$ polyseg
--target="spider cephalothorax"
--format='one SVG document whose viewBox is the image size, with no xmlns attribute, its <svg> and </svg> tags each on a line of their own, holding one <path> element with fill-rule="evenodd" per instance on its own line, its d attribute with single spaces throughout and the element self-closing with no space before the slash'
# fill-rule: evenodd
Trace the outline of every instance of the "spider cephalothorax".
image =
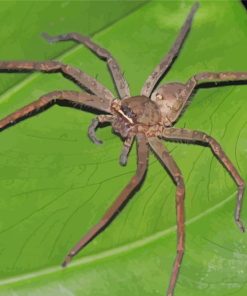
<svg viewBox="0 0 247 296">
<path fill-rule="evenodd" d="M 112 104 L 112 109 L 115 116 L 113 114 L 112 128 L 124 138 L 127 138 L 128 136 L 135 135 L 139 132 L 143 132 L 144 133 L 148 131 L 150 127 L 161 124 L 162 118 L 160 111 L 157 105 L 148 98 L 144 96 L 136 96 L 134 97 L 126 98 L 120 101 L 114 101 Z"/>
<path fill-rule="evenodd" d="M 66 101 L 73 107 L 82 106 L 91 107 L 105 113 L 94 118 L 88 130 L 89 137 L 96 145 L 102 142 L 96 138 L 95 131 L 99 123 L 111 123 L 114 131 L 124 139 L 124 146 L 120 158 L 120 164 L 126 165 L 129 151 L 135 138 L 137 142 L 137 169 L 135 174 L 127 185 L 121 192 L 116 200 L 106 212 L 102 218 L 71 250 L 63 262 L 63 266 L 67 265 L 72 258 L 111 223 L 141 183 L 147 170 L 149 150 L 153 151 L 170 174 L 176 186 L 177 239 L 177 255 L 175 259 L 167 295 L 172 296 L 173 294 L 184 252 L 185 239 L 184 206 L 185 188 L 182 174 L 173 158 L 160 140 L 163 139 L 173 141 L 185 141 L 209 146 L 214 154 L 224 167 L 228 171 L 238 187 L 235 220 L 240 230 L 244 232 L 244 227 L 240 219 L 240 214 L 244 191 L 244 182 L 237 170 L 222 149 L 219 143 L 210 136 L 203 132 L 171 127 L 183 111 L 194 89 L 204 82 L 222 82 L 247 81 L 247 72 L 224 72 L 216 73 L 212 72 L 200 73 L 193 76 L 184 84 L 176 82 L 166 84 L 156 88 L 159 81 L 167 72 L 179 51 L 191 26 L 192 20 L 199 4 L 194 4 L 174 44 L 168 54 L 154 70 L 145 83 L 139 96 L 131 97 L 129 88 L 117 62 L 110 53 L 88 38 L 76 33 L 71 33 L 52 37 L 46 34 L 43 36 L 50 42 L 72 40 L 84 44 L 98 56 L 106 61 L 115 83 L 119 94 L 119 100 L 110 91 L 95 79 L 89 76 L 80 70 L 56 61 L 35 62 L 25 61 L 18 61 L 0 62 L 0 71 L 40 71 L 48 73 L 58 72 L 75 82 L 80 86 L 89 90 L 91 94 L 83 92 L 69 91 L 54 91 L 43 96 L 36 101 L 11 114 L 0 121 L 0 129 L 2 130 L 24 119 L 47 109 L 46 107 Z"/>
</svg>

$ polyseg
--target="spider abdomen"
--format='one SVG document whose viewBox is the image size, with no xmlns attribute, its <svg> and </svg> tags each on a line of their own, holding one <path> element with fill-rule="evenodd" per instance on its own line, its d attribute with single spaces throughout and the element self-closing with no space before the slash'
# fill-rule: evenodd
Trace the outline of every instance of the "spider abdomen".
<svg viewBox="0 0 247 296">
<path fill-rule="evenodd" d="M 181 112 L 184 106 L 184 102 L 183 98 L 181 94 L 184 89 L 185 89 L 185 85 L 181 83 L 169 83 L 167 84 L 162 85 L 155 91 L 154 91 L 151 97 L 151 100 L 157 104 L 159 108 L 163 118 L 165 121 L 167 125 L 171 125 L 177 118 L 178 116 Z"/>
</svg>

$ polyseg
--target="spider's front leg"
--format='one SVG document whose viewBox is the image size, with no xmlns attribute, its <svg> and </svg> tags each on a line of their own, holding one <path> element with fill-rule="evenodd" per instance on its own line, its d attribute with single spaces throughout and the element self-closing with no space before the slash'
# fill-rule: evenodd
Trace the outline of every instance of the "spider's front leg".
<svg viewBox="0 0 247 296">
<path fill-rule="evenodd" d="M 113 100 L 114 98 L 113 94 L 108 89 L 95 79 L 91 77 L 82 71 L 76 68 L 69 65 L 63 64 L 57 61 L 45 61 L 41 62 L 29 61 L 0 61 L 0 72 L 5 72 L 5 71 L 17 73 L 26 72 L 33 72 L 56 73 L 60 73 L 66 78 L 71 80 L 81 87 L 85 88 L 94 94 L 103 99 Z"/>
<path fill-rule="evenodd" d="M 105 213 L 99 222 L 94 226 L 88 232 L 70 251 L 62 265 L 65 267 L 71 260 L 74 256 L 80 252 L 84 247 L 104 230 L 113 220 L 119 213 L 123 207 L 124 207 L 131 197 L 135 189 L 137 189 L 139 185 L 142 181 L 144 177 L 147 168 L 148 156 L 148 149 L 145 136 L 141 134 L 136 135 L 137 141 L 137 154 L 138 160 L 137 165 L 137 169 L 135 174 L 127 185 L 122 191 L 118 197 L 115 201 Z"/>
<path fill-rule="evenodd" d="M 43 33 L 42 35 L 49 43 L 64 41 L 75 41 L 79 43 L 83 44 L 98 56 L 106 61 L 108 66 L 111 73 L 119 94 L 121 98 L 130 97 L 130 93 L 128 84 L 123 75 L 119 65 L 110 52 L 109 52 L 105 49 L 101 47 L 97 44 L 93 42 L 90 38 L 74 32 L 71 33 L 53 36 L 51 36 L 47 33 Z"/>
<path fill-rule="evenodd" d="M 167 149 L 166 149 L 158 138 L 154 137 L 149 137 L 148 141 L 152 149 L 157 156 L 167 169 L 177 187 L 176 192 L 176 204 L 177 226 L 177 254 L 174 262 L 172 274 L 170 280 L 169 287 L 167 292 L 167 296 L 173 296 L 176 283 L 178 278 L 179 272 L 183 257 L 184 253 L 185 245 L 185 212 L 184 208 L 185 188 L 182 174 L 176 163 L 172 157 Z"/>
<path fill-rule="evenodd" d="M 50 93 L 49 93 L 42 96 L 37 100 L 32 103 L 27 105 L 20 109 L 14 112 L 1 120 L 0 121 L 0 129 L 1 131 L 10 126 L 15 124 L 24 119 L 28 118 L 37 114 L 45 110 L 52 105 L 57 104 L 65 101 L 70 103 L 71 107 L 76 107 L 79 105 L 91 107 L 105 112 L 112 113 L 110 108 L 111 104 L 111 100 L 99 98 L 99 97 L 85 93 L 81 93 L 74 91 L 55 91 Z"/>
</svg>

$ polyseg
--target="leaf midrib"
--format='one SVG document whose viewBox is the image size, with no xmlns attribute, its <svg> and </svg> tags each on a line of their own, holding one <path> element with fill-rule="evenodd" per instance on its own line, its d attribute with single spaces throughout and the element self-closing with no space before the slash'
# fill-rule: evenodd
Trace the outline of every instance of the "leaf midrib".
<svg viewBox="0 0 247 296">
<path fill-rule="evenodd" d="M 136 241 L 105 251 L 101 252 L 97 254 L 88 256 L 72 261 L 67 268 L 73 268 L 84 265 L 92 263 L 121 254 L 130 252 L 132 251 L 150 244 L 168 235 L 176 232 L 176 225 L 174 225 L 165 230 L 157 232 L 151 235 Z M 44 276 L 58 272 L 62 272 L 62 267 L 58 266 L 53 266 L 42 270 L 29 273 L 18 276 L 7 278 L 3 280 L 0 280 L 0 286 L 3 286 L 28 280 Z M 187 226 L 192 224 L 200 220 L 221 208 L 226 204 L 232 200 L 236 194 L 236 191 L 230 195 L 220 202 L 203 212 L 186 221 L 185 223 Z"/>
</svg>

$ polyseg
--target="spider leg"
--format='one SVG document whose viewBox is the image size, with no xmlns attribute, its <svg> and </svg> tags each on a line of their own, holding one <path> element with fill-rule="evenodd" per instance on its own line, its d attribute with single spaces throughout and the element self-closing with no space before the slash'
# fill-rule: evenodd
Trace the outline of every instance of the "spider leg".
<svg viewBox="0 0 247 296">
<path fill-rule="evenodd" d="M 146 139 L 144 135 L 139 134 L 137 137 L 137 154 L 138 160 L 137 165 L 137 169 L 135 174 L 127 185 L 122 191 L 118 197 L 115 201 L 106 212 L 99 222 L 89 230 L 85 236 L 72 248 L 66 257 L 62 265 L 65 267 L 77 253 L 79 253 L 84 247 L 104 230 L 113 220 L 119 213 L 120 211 L 130 199 L 134 191 L 142 181 L 144 177 L 147 168 L 148 156 L 148 148 L 146 143 Z"/>
<path fill-rule="evenodd" d="M 133 143 L 134 137 L 132 134 L 131 136 L 130 136 L 125 140 L 123 149 L 122 150 L 119 160 L 119 163 L 123 166 L 125 166 L 127 164 L 128 156 L 129 153 Z"/>
<path fill-rule="evenodd" d="M 184 140 L 190 142 L 201 143 L 205 144 L 209 146 L 216 157 L 222 164 L 224 167 L 230 174 L 232 178 L 238 186 L 237 201 L 235 212 L 235 220 L 237 225 L 243 233 L 245 229 L 240 217 L 241 210 L 244 192 L 245 185 L 244 181 L 241 177 L 231 161 L 226 155 L 220 145 L 215 139 L 203 132 L 184 129 L 172 128 L 168 128 L 163 131 L 162 135 L 165 139 L 172 140 Z"/>
<path fill-rule="evenodd" d="M 66 101 L 72 103 L 72 107 L 76 107 L 78 105 L 83 105 L 87 106 L 106 112 L 110 112 L 110 102 L 105 99 L 102 100 L 96 96 L 85 93 L 81 93 L 73 91 L 55 91 L 50 93 L 49 93 L 42 96 L 37 100 L 25 106 L 9 115 L 1 120 L 0 121 L 0 129 L 1 131 L 19 122 L 20 121 L 43 111 L 48 107 L 53 104 L 59 104 L 59 102 Z"/>
<path fill-rule="evenodd" d="M 234 84 L 234 82 L 246 81 L 247 84 L 247 72 L 204 72 L 195 75 L 187 81 L 187 82 L 182 90 L 179 94 L 179 96 L 182 102 L 180 110 L 173 118 L 173 122 L 174 121 L 180 116 L 181 112 L 186 105 L 194 89 L 201 84 L 206 83 L 215 83 L 211 85 L 213 86 L 217 86 L 217 83 L 222 83 L 226 82 L 229 83 Z"/>
<path fill-rule="evenodd" d="M 145 83 L 141 91 L 141 94 L 148 97 L 150 96 L 153 90 L 160 79 L 169 69 L 177 56 L 178 55 L 181 48 L 190 29 L 194 15 L 197 10 L 199 6 L 199 2 L 196 2 L 191 9 L 181 29 L 179 34 L 172 47 L 170 50 L 156 67 L 152 73 L 148 78 Z"/>
<path fill-rule="evenodd" d="M 121 98 L 130 97 L 130 92 L 127 81 L 125 79 L 117 62 L 113 57 L 110 52 L 109 52 L 92 41 L 90 38 L 77 33 L 71 32 L 73 33 L 63 34 L 64 35 L 51 36 L 47 33 L 43 33 L 42 36 L 50 43 L 62 41 L 69 41 L 69 40 L 78 42 L 83 44 L 99 57 L 105 60 L 111 73 L 113 79 L 117 88 L 119 94 Z"/>
<path fill-rule="evenodd" d="M 113 99 L 114 97 L 112 93 L 105 87 L 95 79 L 91 77 L 85 73 L 76 68 L 72 67 L 73 66 L 63 64 L 57 61 L 45 61 L 41 62 L 27 61 L 0 61 L 0 72 L 8 71 L 11 72 L 34 72 L 57 73 L 61 73 L 64 77 L 74 81 L 80 86 L 89 90 L 89 91 L 102 98 L 109 99 Z"/>
<path fill-rule="evenodd" d="M 112 122 L 113 118 L 113 116 L 111 115 L 100 115 L 93 119 L 88 129 L 88 135 L 90 139 L 91 139 L 94 144 L 98 145 L 104 143 L 96 137 L 96 129 L 99 124 L 99 123 Z"/>
<path fill-rule="evenodd" d="M 176 185 L 176 205 L 177 227 L 177 254 L 174 262 L 172 274 L 170 280 L 169 286 L 167 294 L 169 296 L 173 296 L 175 286 L 178 278 L 180 266 L 183 258 L 185 245 L 185 221 L 184 223 L 185 217 L 184 208 L 185 188 L 182 174 L 176 163 L 170 154 L 168 150 L 164 148 L 162 142 L 155 137 L 149 137 L 148 141 L 152 149 L 167 169 Z"/>
</svg>

